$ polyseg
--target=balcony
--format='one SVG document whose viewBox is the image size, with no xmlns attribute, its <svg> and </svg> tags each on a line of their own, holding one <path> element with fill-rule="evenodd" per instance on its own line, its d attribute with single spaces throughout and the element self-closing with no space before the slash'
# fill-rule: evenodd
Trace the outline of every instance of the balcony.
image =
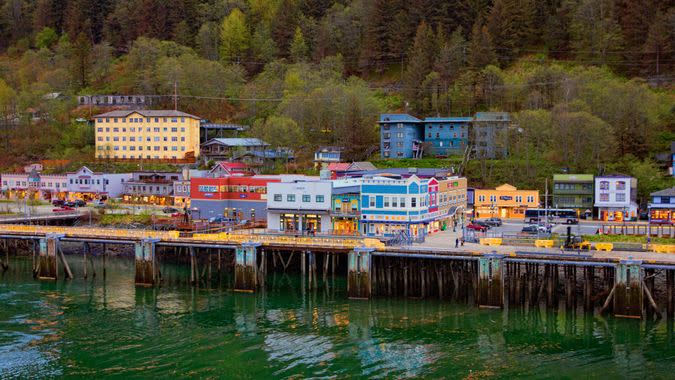
<svg viewBox="0 0 675 380">
<path fill-rule="evenodd" d="M 554 189 L 553 191 L 553 195 L 574 195 L 593 196 L 594 194 L 594 189 L 592 188 L 590 189 Z"/>
</svg>

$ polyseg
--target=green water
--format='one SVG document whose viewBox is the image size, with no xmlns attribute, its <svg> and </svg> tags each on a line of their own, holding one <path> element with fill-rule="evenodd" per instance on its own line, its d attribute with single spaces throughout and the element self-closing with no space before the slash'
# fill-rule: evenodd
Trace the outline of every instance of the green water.
<svg viewBox="0 0 675 380">
<path fill-rule="evenodd" d="M 472 306 L 446 302 L 390 299 L 351 301 L 346 298 L 344 281 L 338 281 L 334 290 L 303 293 L 296 278 L 278 278 L 275 287 L 256 294 L 233 293 L 225 289 L 197 290 L 175 280 L 186 280 L 179 268 L 164 268 L 163 272 L 170 283 L 158 289 L 135 287 L 133 283 L 133 262 L 113 258 L 104 283 L 103 278 L 55 282 L 37 282 L 30 277 L 30 260 L 15 259 L 8 273 L 0 276 L 0 378 L 71 377 L 172 377 L 253 378 L 266 379 L 296 377 L 326 378 L 405 377 L 442 378 L 506 378 L 523 377 L 548 378 L 675 378 L 675 349 L 672 323 L 601 318 L 564 311 L 480 310 Z M 81 274 L 81 269 L 73 262 L 74 272 Z"/>
</svg>

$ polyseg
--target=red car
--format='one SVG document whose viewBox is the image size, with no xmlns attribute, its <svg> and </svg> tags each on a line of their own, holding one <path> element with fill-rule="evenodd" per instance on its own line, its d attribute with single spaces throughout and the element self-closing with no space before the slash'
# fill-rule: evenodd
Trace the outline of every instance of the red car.
<svg viewBox="0 0 675 380">
<path fill-rule="evenodd" d="M 488 229 L 484 226 L 479 225 L 477 224 L 471 223 L 466 226 L 468 230 L 469 229 L 470 229 L 481 232 L 484 232 Z"/>
<path fill-rule="evenodd" d="M 56 212 L 65 212 L 72 211 L 76 210 L 72 207 L 68 206 L 63 206 L 59 208 L 55 208 L 51 211 Z"/>
</svg>

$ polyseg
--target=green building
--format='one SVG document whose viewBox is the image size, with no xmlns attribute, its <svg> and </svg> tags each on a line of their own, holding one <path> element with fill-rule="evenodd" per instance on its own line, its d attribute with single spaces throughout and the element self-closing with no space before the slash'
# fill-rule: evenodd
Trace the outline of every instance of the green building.
<svg viewBox="0 0 675 380">
<path fill-rule="evenodd" d="M 562 209 L 576 209 L 581 217 L 586 214 L 592 214 L 594 202 L 594 176 L 591 174 L 558 174 L 553 176 L 553 198 L 552 207 Z"/>
</svg>

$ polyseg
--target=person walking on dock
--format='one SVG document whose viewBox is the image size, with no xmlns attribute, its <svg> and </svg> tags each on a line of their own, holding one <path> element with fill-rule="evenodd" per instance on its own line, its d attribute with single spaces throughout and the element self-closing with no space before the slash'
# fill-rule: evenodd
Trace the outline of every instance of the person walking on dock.
<svg viewBox="0 0 675 380">
<path fill-rule="evenodd" d="M 458 248 L 459 246 L 459 238 L 456 238 L 455 244 L 455 248 Z"/>
</svg>

